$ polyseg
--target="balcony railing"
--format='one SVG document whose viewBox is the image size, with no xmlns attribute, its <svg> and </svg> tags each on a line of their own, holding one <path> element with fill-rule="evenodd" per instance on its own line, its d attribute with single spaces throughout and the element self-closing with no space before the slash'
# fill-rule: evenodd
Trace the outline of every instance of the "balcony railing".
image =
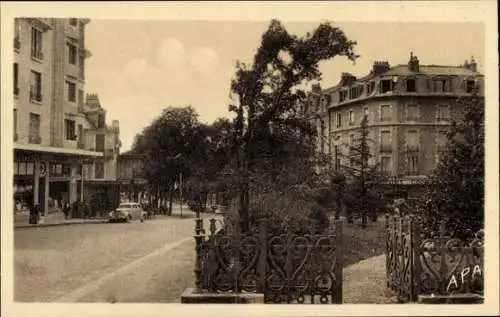
<svg viewBox="0 0 500 317">
<path fill-rule="evenodd" d="M 44 57 L 44 56 L 43 52 L 39 51 L 32 51 L 31 53 L 31 57 L 39 61 L 43 61 Z"/>
<path fill-rule="evenodd" d="M 43 101 L 43 97 L 41 93 L 30 89 L 30 101 L 41 102 Z"/>
<path fill-rule="evenodd" d="M 406 151 L 411 153 L 416 152 L 420 151 L 419 150 L 419 145 L 417 144 L 413 145 L 407 145 L 406 147 Z"/>
<path fill-rule="evenodd" d="M 19 37 L 18 36 L 14 38 L 14 49 L 19 50 L 21 47 L 21 42 Z"/>
<path fill-rule="evenodd" d="M 77 144 L 77 148 L 79 149 L 83 149 L 85 148 L 84 146 L 84 142 L 80 140 L 79 140 Z"/>
<path fill-rule="evenodd" d="M 381 144 L 380 147 L 380 152 L 391 152 L 392 150 L 392 145 L 388 144 Z"/>
<path fill-rule="evenodd" d="M 29 135 L 29 143 L 36 144 L 40 144 L 41 142 L 41 137 L 38 135 Z"/>
</svg>

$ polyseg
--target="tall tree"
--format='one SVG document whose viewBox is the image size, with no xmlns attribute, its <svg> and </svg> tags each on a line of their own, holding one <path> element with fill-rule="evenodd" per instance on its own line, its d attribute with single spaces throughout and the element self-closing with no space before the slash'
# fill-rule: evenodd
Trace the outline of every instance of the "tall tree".
<svg viewBox="0 0 500 317">
<path fill-rule="evenodd" d="M 379 164 L 375 163 L 371 163 L 372 154 L 370 150 L 370 144 L 372 140 L 369 137 L 369 132 L 367 124 L 367 117 L 363 116 L 359 130 L 359 135 L 353 134 L 354 138 L 350 142 L 348 149 L 347 160 L 348 164 L 343 166 L 348 183 L 348 197 L 350 207 L 354 208 L 360 213 L 362 221 L 362 227 L 365 228 L 367 224 L 367 218 L 368 212 L 375 213 L 382 201 L 382 188 L 384 181 L 384 176 L 379 169 Z M 352 223 L 352 210 L 348 207 L 348 221 Z"/>
<path fill-rule="evenodd" d="M 464 112 L 463 120 L 452 124 L 448 138 L 447 148 L 431 178 L 431 183 L 428 188 L 420 203 L 420 213 L 424 228 L 428 236 L 433 236 L 438 233 L 439 223 L 444 220 L 448 234 L 453 237 L 462 239 L 466 241 L 471 239 L 477 231 L 483 228 L 484 224 L 484 98 L 476 93 L 470 98 L 459 98 L 459 104 L 463 106 Z"/>
<path fill-rule="evenodd" d="M 258 142 L 262 142 L 272 130 L 288 129 L 297 133 L 313 134 L 311 127 L 301 115 L 299 109 L 301 103 L 305 102 L 305 94 L 301 86 L 311 80 L 320 79 L 321 74 L 318 68 L 319 62 L 339 56 L 345 56 L 354 61 L 357 56 L 353 51 L 353 47 L 356 43 L 347 39 L 342 30 L 327 23 L 321 24 L 312 34 L 308 33 L 304 38 L 289 34 L 278 20 L 272 20 L 267 30 L 263 35 L 251 66 L 240 63 L 237 67 L 236 78 L 232 81 L 231 90 L 237 98 L 236 105 L 230 106 L 230 110 L 236 113 L 235 126 L 235 145 L 237 146 L 240 196 L 239 201 L 240 207 L 239 212 L 243 231 L 248 228 L 249 218 L 250 174 L 255 173 L 258 151 Z"/>
<path fill-rule="evenodd" d="M 169 213 L 171 213 L 172 205 L 174 184 L 180 172 L 189 177 L 192 172 L 196 162 L 202 161 L 199 145 L 204 141 L 200 137 L 201 133 L 199 128 L 198 115 L 192 107 L 169 107 L 163 110 L 162 114 L 152 122 L 149 126 L 145 128 L 142 134 L 136 137 L 132 151 L 146 154 L 146 158 L 144 164 L 145 174 L 150 184 L 157 188 L 159 192 L 159 197 L 164 201 L 168 196 L 169 204 Z"/>
</svg>

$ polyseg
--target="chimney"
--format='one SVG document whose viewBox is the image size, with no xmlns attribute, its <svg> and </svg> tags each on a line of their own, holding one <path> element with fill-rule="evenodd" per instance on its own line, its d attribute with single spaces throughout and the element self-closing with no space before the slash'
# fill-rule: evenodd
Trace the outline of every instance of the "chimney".
<svg viewBox="0 0 500 317">
<path fill-rule="evenodd" d="M 473 72 L 477 72 L 477 64 L 473 56 L 472 55 L 471 60 L 468 66 L 468 69 Z"/>
<path fill-rule="evenodd" d="M 343 72 L 341 75 L 341 85 L 344 86 L 348 86 L 352 84 L 356 81 L 357 78 L 351 74 L 349 73 Z"/>
<path fill-rule="evenodd" d="M 418 57 L 413 55 L 413 52 L 411 52 L 410 55 L 410 59 L 408 63 L 408 69 L 412 72 L 419 72 L 419 62 Z"/>
<path fill-rule="evenodd" d="M 373 75 L 379 75 L 383 73 L 388 71 L 390 68 L 389 62 L 385 61 L 375 61 L 373 64 L 373 66 L 372 71 Z"/>
<path fill-rule="evenodd" d="M 321 92 L 321 87 L 319 83 L 317 84 L 312 84 L 312 92 L 319 93 Z"/>
</svg>

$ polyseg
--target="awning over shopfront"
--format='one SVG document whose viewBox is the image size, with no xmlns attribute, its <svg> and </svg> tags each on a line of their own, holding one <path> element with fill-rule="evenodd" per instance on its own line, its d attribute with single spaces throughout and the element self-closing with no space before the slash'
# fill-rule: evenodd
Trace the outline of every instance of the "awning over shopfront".
<svg viewBox="0 0 500 317">
<path fill-rule="evenodd" d="M 103 152 L 90 151 L 81 149 L 73 149 L 54 147 L 44 146 L 36 144 L 22 144 L 14 143 L 14 150 L 30 151 L 35 152 L 51 153 L 71 155 L 77 156 L 96 157 L 103 157 Z"/>
</svg>

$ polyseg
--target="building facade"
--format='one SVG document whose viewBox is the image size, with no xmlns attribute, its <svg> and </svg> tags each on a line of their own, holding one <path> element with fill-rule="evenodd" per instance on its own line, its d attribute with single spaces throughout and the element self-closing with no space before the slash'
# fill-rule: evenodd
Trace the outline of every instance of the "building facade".
<svg viewBox="0 0 500 317">
<path fill-rule="evenodd" d="M 101 108 L 96 95 L 89 95 L 85 101 L 85 62 L 91 55 L 85 46 L 85 28 L 89 19 L 29 18 L 17 18 L 15 22 L 14 53 L 14 98 L 13 102 L 14 134 L 14 187 L 16 206 L 38 204 L 43 214 L 57 208 L 62 200 L 73 202 L 77 200 L 85 200 L 86 181 L 92 182 L 98 180 L 116 180 L 116 162 L 119 151 L 119 122 L 114 120 L 111 127 L 105 125 L 105 111 Z"/>
<path fill-rule="evenodd" d="M 309 95 L 308 112 L 318 128 L 318 150 L 330 156 L 336 169 L 349 164 L 348 157 L 349 146 L 357 136 L 362 118 L 367 116 L 369 131 L 369 143 L 373 157 L 371 162 L 380 164 L 381 170 L 387 174 L 391 180 L 403 185 L 419 184 L 419 180 L 423 180 L 433 171 L 446 144 L 446 136 L 452 120 L 460 120 L 464 110 L 458 102 L 459 97 L 470 97 L 474 89 L 478 88 L 479 94 L 483 95 L 484 76 L 477 71 L 477 64 L 473 58 L 460 66 L 420 65 L 418 58 L 412 54 L 407 65 L 390 66 L 389 62 L 375 62 L 369 75 L 359 78 L 344 72 L 338 85 L 324 90 L 316 84 Z"/>
<path fill-rule="evenodd" d="M 119 155 L 118 160 L 118 180 L 120 183 L 120 192 L 122 199 L 137 202 L 142 202 L 149 199 L 148 194 L 148 183 L 143 173 L 144 155 L 140 154 L 135 154 L 128 152 L 126 152 Z"/>
</svg>

